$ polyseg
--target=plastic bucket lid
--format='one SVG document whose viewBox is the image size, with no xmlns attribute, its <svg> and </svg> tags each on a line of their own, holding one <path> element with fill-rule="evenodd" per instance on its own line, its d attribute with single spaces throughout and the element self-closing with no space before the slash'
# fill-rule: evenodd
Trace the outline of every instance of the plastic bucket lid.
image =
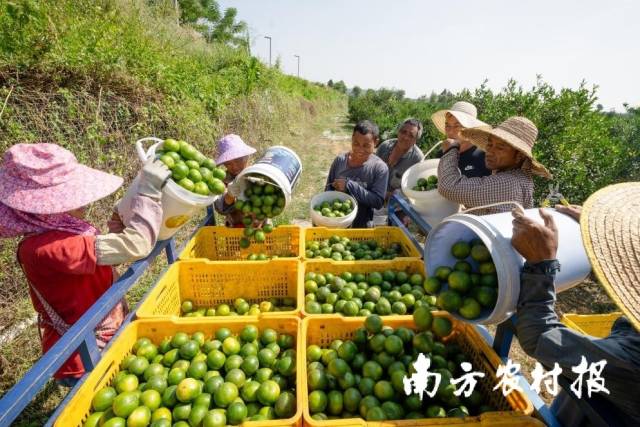
<svg viewBox="0 0 640 427">
<path fill-rule="evenodd" d="M 481 239 L 491 254 L 496 270 L 498 282 L 498 297 L 494 310 L 484 309 L 479 318 L 471 320 L 465 319 L 456 313 L 451 314 L 464 321 L 485 324 L 499 323 L 507 319 L 515 312 L 520 290 L 520 273 L 524 260 L 511 245 L 512 227 L 512 216 L 510 212 L 481 216 L 466 214 L 456 214 L 445 219 L 429 233 L 424 250 L 425 267 L 427 274 L 432 275 L 438 266 L 453 266 L 457 260 L 451 253 L 451 248 L 457 241 L 469 241 L 475 238 Z M 578 284 L 589 276 L 591 269 L 582 241 L 579 224 L 569 217 L 554 210 L 548 210 L 553 216 L 559 232 L 559 244 L 557 256 L 562 268 L 556 275 L 555 286 L 557 292 L 562 292 Z M 543 223 L 537 209 L 526 209 L 525 215 Z M 470 261 L 473 267 L 477 268 L 476 261 Z M 444 284 L 443 289 L 448 287 Z"/>
</svg>

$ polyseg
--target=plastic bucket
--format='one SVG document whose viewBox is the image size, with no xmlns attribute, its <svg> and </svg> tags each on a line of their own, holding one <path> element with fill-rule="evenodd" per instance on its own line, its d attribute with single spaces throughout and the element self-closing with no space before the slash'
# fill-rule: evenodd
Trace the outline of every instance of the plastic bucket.
<svg viewBox="0 0 640 427">
<path fill-rule="evenodd" d="M 243 193 L 247 185 L 246 177 L 250 175 L 262 175 L 266 177 L 283 191 L 285 198 L 285 208 L 291 201 L 292 191 L 296 184 L 302 172 L 302 164 L 300 159 L 296 153 L 287 147 L 281 146 L 274 146 L 267 149 L 263 156 L 256 162 L 252 165 L 244 169 L 236 178 L 240 185 L 241 190 Z"/>
<path fill-rule="evenodd" d="M 204 196 L 193 193 L 181 187 L 170 178 L 164 186 L 161 200 L 163 213 L 162 222 L 158 238 L 160 240 L 165 240 L 171 237 L 195 214 L 202 209 L 214 203 L 218 196 Z M 149 159 L 156 157 L 156 151 L 162 147 L 163 140 L 155 137 L 148 137 L 136 141 L 135 146 L 140 162 L 144 164 Z M 131 200 L 137 192 L 137 188 L 140 177 L 139 174 L 135 179 L 127 192 L 118 206 L 118 212 L 123 219 L 127 218 L 131 216 L 130 207 Z M 144 146 L 144 142 L 154 142 L 147 150 Z"/>
<path fill-rule="evenodd" d="M 349 228 L 357 216 L 358 206 L 357 201 L 351 196 L 345 193 L 337 191 L 327 191 L 316 195 L 311 199 L 310 206 L 310 215 L 313 225 L 331 228 Z M 326 201 L 330 202 L 338 198 L 340 201 L 351 200 L 354 209 L 347 215 L 343 217 L 334 218 L 330 217 L 326 217 L 317 212 L 313 207 Z"/>
<path fill-rule="evenodd" d="M 461 240 L 468 241 L 475 238 L 481 239 L 489 250 L 496 268 L 498 283 L 498 298 L 493 310 L 485 309 L 477 319 L 467 320 L 453 313 L 459 319 L 474 323 L 490 324 L 499 323 L 507 319 L 515 312 L 520 290 L 520 274 L 524 260 L 511 244 L 513 218 L 510 212 L 480 216 L 466 214 L 456 214 L 445 219 L 429 233 L 425 245 L 424 256 L 426 272 L 430 275 L 440 266 L 453 266 L 457 260 L 451 253 L 452 245 Z M 561 270 L 556 274 L 555 283 L 556 292 L 562 292 L 580 283 L 590 275 L 591 267 L 584 248 L 578 222 L 569 217 L 554 210 L 548 209 L 555 221 L 559 234 L 559 242 L 557 257 L 561 265 Z M 537 209 L 526 209 L 525 215 L 543 224 Z"/>
<path fill-rule="evenodd" d="M 416 191 L 412 190 L 419 178 L 437 174 L 439 159 L 429 159 L 416 164 L 406 170 L 402 177 L 401 184 L 402 191 L 407 197 L 414 208 L 421 216 L 426 221 L 434 228 L 438 224 L 445 218 L 459 211 L 459 204 L 450 201 L 443 197 L 437 190 L 425 191 Z"/>
</svg>

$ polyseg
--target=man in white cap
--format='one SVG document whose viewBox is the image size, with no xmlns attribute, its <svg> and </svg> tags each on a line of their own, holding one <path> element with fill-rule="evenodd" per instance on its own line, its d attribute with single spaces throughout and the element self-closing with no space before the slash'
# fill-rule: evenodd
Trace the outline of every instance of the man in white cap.
<svg viewBox="0 0 640 427">
<path fill-rule="evenodd" d="M 536 126 L 525 117 L 511 117 L 493 129 L 480 128 L 464 129 L 461 133 L 461 137 L 486 152 L 485 162 L 488 169 L 492 170 L 492 175 L 483 177 L 469 178 L 462 174 L 458 166 L 460 145 L 458 141 L 446 140 L 443 144 L 444 154 L 438 166 L 438 191 L 443 197 L 462 205 L 467 209 L 490 205 L 486 208 L 477 210 L 474 214 L 481 215 L 510 211 L 513 207 L 504 202 L 516 202 L 526 209 L 533 207 L 533 194 L 534 190 L 533 175 L 538 175 L 550 179 L 551 175 L 544 166 L 534 159 L 532 152 L 538 133 Z"/>
<path fill-rule="evenodd" d="M 633 182 L 608 186 L 593 194 L 586 202 L 582 210 L 557 206 L 558 210 L 571 216 L 580 222 L 583 243 L 593 270 L 599 282 L 624 315 L 613 324 L 609 337 L 597 338 L 576 332 L 559 322 L 554 307 L 556 297 L 554 282 L 556 272 L 561 268 L 556 258 L 558 243 L 558 233 L 553 217 L 541 209 L 540 214 L 545 223 L 537 222 L 514 210 L 512 245 L 526 260 L 522 273 L 515 328 L 518 339 L 524 351 L 551 371 L 556 362 L 562 370 L 562 376 L 571 384 L 580 379 L 575 368 L 586 362 L 587 366 L 605 361 L 600 377 L 606 390 L 587 395 L 591 373 L 583 375 L 582 397 L 601 419 L 587 413 L 568 394 L 569 390 L 562 391 L 555 400 L 551 408 L 564 427 L 595 425 L 639 426 L 640 420 L 640 183 Z"/>
<path fill-rule="evenodd" d="M 457 101 L 450 109 L 440 110 L 433 114 L 431 118 L 435 126 L 447 139 L 459 142 L 459 158 L 458 165 L 462 174 L 468 178 L 488 176 L 492 172 L 485 166 L 485 153 L 480 149 L 469 142 L 462 139 L 460 135 L 461 131 L 468 128 L 486 128 L 490 130 L 491 126 L 477 119 L 477 108 L 472 104 L 465 101 Z M 442 157 L 443 152 L 439 151 L 437 157 Z"/>
</svg>

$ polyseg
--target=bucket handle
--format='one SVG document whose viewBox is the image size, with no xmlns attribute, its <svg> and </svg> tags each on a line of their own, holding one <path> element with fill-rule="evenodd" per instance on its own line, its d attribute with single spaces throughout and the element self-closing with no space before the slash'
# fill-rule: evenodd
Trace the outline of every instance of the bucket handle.
<svg viewBox="0 0 640 427">
<path fill-rule="evenodd" d="M 149 150 L 145 149 L 143 143 L 149 141 L 153 141 L 156 145 L 160 143 L 164 142 L 164 140 L 156 137 L 146 137 L 140 139 L 135 142 L 136 151 L 140 161 L 145 164 L 148 159 L 149 155 Z"/>
<path fill-rule="evenodd" d="M 441 145 L 444 141 L 440 141 L 435 144 L 425 153 L 424 157 L 426 160 L 431 153 L 433 151 Z"/>
<path fill-rule="evenodd" d="M 519 214 L 524 215 L 524 209 L 522 205 L 518 202 L 516 201 L 506 201 L 504 202 L 499 202 L 485 205 L 467 209 L 466 209 L 460 212 L 463 213 L 467 213 L 478 210 L 485 209 L 491 207 L 505 205 L 515 205 L 516 208 Z"/>
</svg>

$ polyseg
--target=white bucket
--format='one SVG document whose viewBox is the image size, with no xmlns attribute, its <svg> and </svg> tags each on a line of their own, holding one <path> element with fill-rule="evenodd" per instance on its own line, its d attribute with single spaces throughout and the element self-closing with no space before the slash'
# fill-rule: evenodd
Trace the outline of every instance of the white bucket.
<svg viewBox="0 0 640 427">
<path fill-rule="evenodd" d="M 358 206 L 357 201 L 351 196 L 345 193 L 337 191 L 327 191 L 316 195 L 311 199 L 310 206 L 310 215 L 312 222 L 315 226 L 321 226 L 331 228 L 349 228 L 357 216 Z M 335 218 L 329 217 L 325 217 L 313 209 L 313 207 L 326 201 L 332 202 L 336 199 L 343 201 L 350 200 L 354 208 L 347 216 Z"/>
<path fill-rule="evenodd" d="M 440 194 L 437 189 L 426 191 L 416 191 L 412 190 L 419 178 L 437 174 L 439 159 L 429 159 L 414 165 L 405 171 L 402 177 L 401 184 L 402 191 L 407 197 L 414 208 L 431 227 L 435 227 L 445 218 L 459 211 L 459 204 L 449 201 Z"/>
<path fill-rule="evenodd" d="M 520 288 L 520 274 L 524 260 L 511 244 L 513 218 L 510 212 L 479 216 L 467 214 L 457 214 L 445 219 L 429 233 L 425 245 L 424 256 L 426 272 L 431 276 L 438 266 L 453 266 L 457 260 L 451 253 L 451 247 L 460 240 L 467 241 L 477 238 L 482 240 L 490 252 L 496 268 L 498 283 L 498 298 L 493 310 L 485 309 L 479 318 L 472 320 L 465 319 L 455 313 L 451 314 L 464 321 L 473 323 L 492 324 L 499 323 L 509 318 L 516 310 Z M 559 234 L 557 257 L 561 265 L 561 270 L 556 273 L 555 282 L 556 292 L 562 292 L 580 283 L 590 275 L 591 267 L 583 245 L 579 223 L 573 219 L 552 209 L 548 209 L 555 221 Z M 543 224 L 537 209 L 526 209 L 525 215 Z M 472 261 L 474 268 L 478 265 Z"/>
<path fill-rule="evenodd" d="M 195 214 L 202 209 L 214 203 L 218 195 L 204 196 L 193 193 L 181 187 L 171 179 L 169 179 L 163 189 L 162 197 L 161 201 L 163 214 L 158 240 L 165 240 L 171 237 Z M 138 140 L 135 144 L 136 149 L 140 162 L 144 164 L 149 159 L 156 157 L 156 151 L 161 148 L 163 140 L 155 137 L 149 137 Z M 122 219 L 127 218 L 131 216 L 130 206 L 131 200 L 137 192 L 137 188 L 140 176 L 138 175 L 129 188 L 127 192 L 118 206 L 118 212 Z M 147 149 L 145 149 L 143 144 L 148 141 L 155 142 Z"/>
<path fill-rule="evenodd" d="M 264 155 L 256 162 L 252 165 L 246 168 L 235 178 L 240 184 L 240 189 L 243 193 L 247 185 L 246 176 L 248 175 L 257 174 L 265 176 L 281 189 L 285 197 L 285 208 L 291 201 L 292 192 L 302 172 L 302 164 L 300 159 L 296 153 L 287 147 L 281 146 L 274 146 L 267 149 Z"/>
</svg>

